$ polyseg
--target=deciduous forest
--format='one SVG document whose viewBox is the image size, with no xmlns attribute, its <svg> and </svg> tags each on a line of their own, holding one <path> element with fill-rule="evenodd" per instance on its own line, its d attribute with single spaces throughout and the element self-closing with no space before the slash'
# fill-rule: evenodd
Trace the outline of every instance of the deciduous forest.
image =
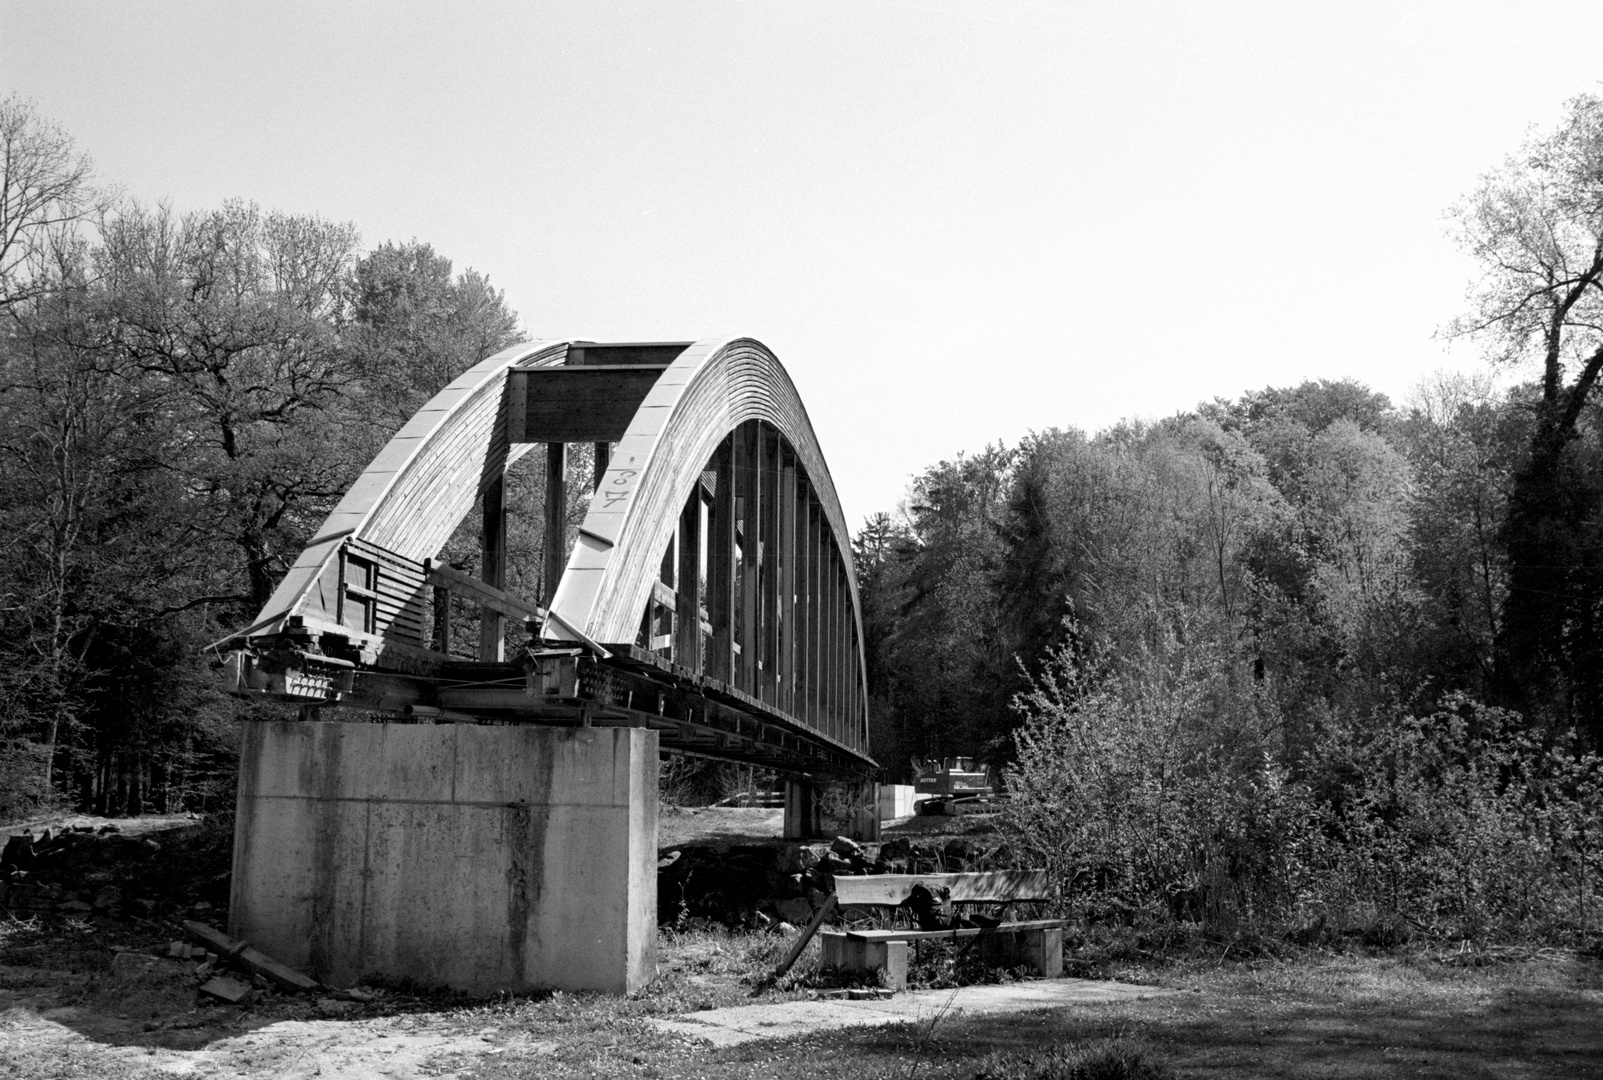
<svg viewBox="0 0 1603 1080">
<path fill-rule="evenodd" d="M 1467 190 L 1450 229 L 1483 270 L 1447 337 L 1479 345 L 1483 356 L 1395 401 L 1340 377 L 1220 397 L 1179 415 L 1089 433 L 1059 428 L 938 463 L 914 478 L 902 508 L 870 518 L 855 540 L 869 662 L 873 753 L 899 781 L 912 757 L 975 754 L 1002 770 L 1019 858 L 1051 867 L 1090 918 L 1182 920 L 1301 933 L 1595 935 L 1603 784 L 1603 414 L 1595 389 L 1603 363 L 1603 99 L 1587 96 Z M 345 486 L 418 405 L 476 361 L 521 338 L 518 319 L 487 279 L 415 240 L 364 249 L 355 226 L 238 202 L 183 212 L 126 198 L 99 179 L 67 133 L 16 97 L 0 103 L 5 195 L 0 207 L 0 818 L 68 804 L 109 814 L 228 806 L 234 721 L 246 707 L 217 693 L 209 644 L 246 624 Z"/>
</svg>

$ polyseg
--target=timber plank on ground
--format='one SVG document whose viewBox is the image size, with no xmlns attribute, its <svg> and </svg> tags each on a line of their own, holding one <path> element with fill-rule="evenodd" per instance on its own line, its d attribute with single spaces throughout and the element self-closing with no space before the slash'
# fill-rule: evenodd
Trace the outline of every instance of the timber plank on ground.
<svg viewBox="0 0 1603 1080">
<path fill-rule="evenodd" d="M 286 989 L 296 991 L 311 991 L 321 988 L 317 981 L 253 948 L 247 942 L 234 939 L 210 926 L 193 920 L 186 920 L 182 924 L 186 931 L 215 949 L 220 955 L 244 966 Z"/>
<path fill-rule="evenodd" d="M 951 902 L 989 902 L 1004 903 L 1050 899 L 1051 893 L 1048 873 L 1043 870 L 971 873 L 841 876 L 834 877 L 835 892 L 842 905 L 899 906 L 907 902 L 915 886 L 923 885 L 927 888 L 943 887 L 949 890 Z"/>
</svg>

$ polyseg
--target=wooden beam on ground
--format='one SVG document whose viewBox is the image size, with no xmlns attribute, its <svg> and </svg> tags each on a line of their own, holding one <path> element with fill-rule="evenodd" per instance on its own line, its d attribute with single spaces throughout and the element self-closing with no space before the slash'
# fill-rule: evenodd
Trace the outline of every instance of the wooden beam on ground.
<svg viewBox="0 0 1603 1080">
<path fill-rule="evenodd" d="M 908 899 L 914 886 L 922 884 L 927 888 L 943 887 L 950 890 L 950 900 L 954 902 L 1019 902 L 1051 899 L 1052 893 L 1049 874 L 1044 870 L 932 874 L 837 875 L 833 878 L 835 893 L 842 905 L 874 905 L 899 906 Z"/>
<path fill-rule="evenodd" d="M 771 976 L 770 981 L 776 980 L 784 976 L 791 968 L 828 917 L 833 913 L 837 905 L 837 897 L 832 893 L 815 912 L 812 919 Z"/>
<path fill-rule="evenodd" d="M 272 981 L 284 989 L 292 991 L 314 991 L 322 986 L 314 979 L 249 946 L 247 942 L 234 939 L 210 926 L 193 920 L 186 920 L 181 924 L 190 935 L 205 943 L 220 955 L 227 958 Z"/>
</svg>

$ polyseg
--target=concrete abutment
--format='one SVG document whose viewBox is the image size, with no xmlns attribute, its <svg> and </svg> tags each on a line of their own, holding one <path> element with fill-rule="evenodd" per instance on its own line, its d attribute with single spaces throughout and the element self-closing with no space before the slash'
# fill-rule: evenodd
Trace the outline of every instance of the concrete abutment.
<svg viewBox="0 0 1603 1080">
<path fill-rule="evenodd" d="M 335 986 L 380 976 L 479 993 L 547 988 L 628 993 L 643 987 L 655 975 L 658 736 L 646 729 L 281 721 L 244 724 L 229 933 Z"/>
</svg>

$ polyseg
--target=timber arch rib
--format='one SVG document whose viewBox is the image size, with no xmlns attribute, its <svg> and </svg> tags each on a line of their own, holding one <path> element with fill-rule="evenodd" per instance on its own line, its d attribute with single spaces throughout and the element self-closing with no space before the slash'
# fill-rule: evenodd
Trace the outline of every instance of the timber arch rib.
<svg viewBox="0 0 1603 1080">
<path fill-rule="evenodd" d="M 865 779 L 875 767 L 867 746 L 866 687 L 859 604 L 846 525 L 821 451 L 794 386 L 772 353 L 754 339 L 686 343 L 535 342 L 506 350 L 472 368 L 423 407 L 370 464 L 301 555 L 252 626 L 229 641 L 234 692 L 410 719 L 642 727 L 656 731 L 663 749 L 765 765 L 795 776 Z M 505 470 L 537 443 L 547 455 L 545 596 L 520 599 L 505 592 Z M 595 494 L 570 551 L 563 522 L 566 447 L 577 442 L 596 445 Z M 477 502 L 484 513 L 481 571 L 477 579 L 436 562 L 440 549 Z M 479 642 L 451 641 L 452 600 L 481 606 Z M 502 642 L 506 618 L 528 620 L 532 646 L 510 658 Z"/>
</svg>

